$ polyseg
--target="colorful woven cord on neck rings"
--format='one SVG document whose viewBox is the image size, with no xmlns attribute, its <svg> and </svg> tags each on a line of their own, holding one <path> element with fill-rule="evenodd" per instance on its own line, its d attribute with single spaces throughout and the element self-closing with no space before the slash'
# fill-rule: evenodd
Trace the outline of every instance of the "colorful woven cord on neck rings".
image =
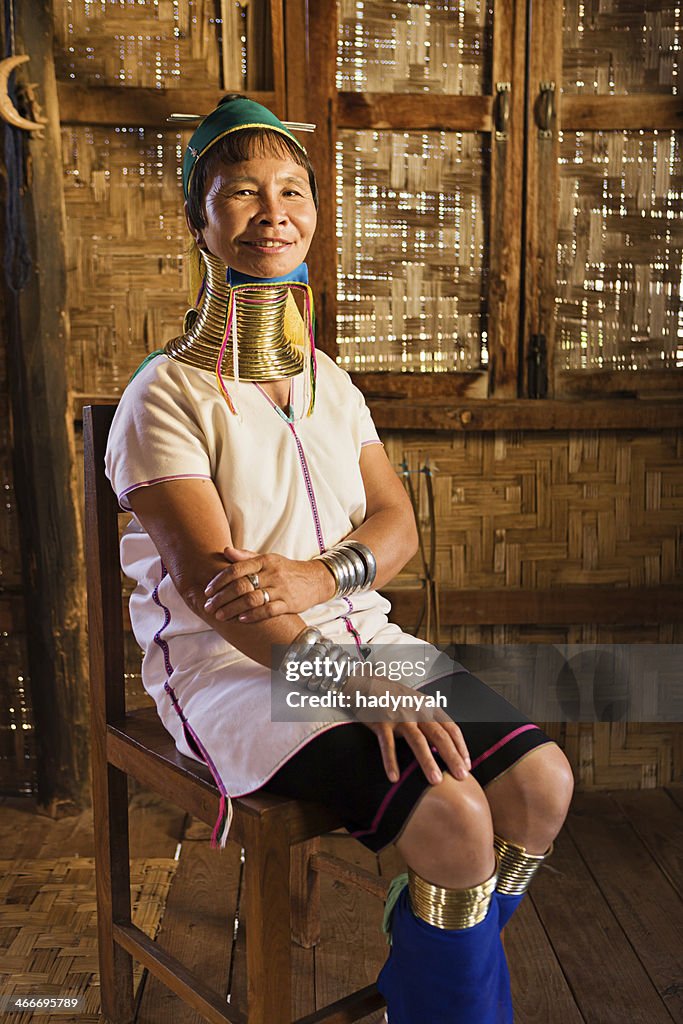
<svg viewBox="0 0 683 1024">
<path fill-rule="evenodd" d="M 223 379 L 221 368 L 229 340 L 232 339 L 233 355 L 233 377 L 236 384 L 240 383 L 236 305 L 236 294 L 238 290 L 248 291 L 260 288 L 274 288 L 272 283 L 265 281 L 261 283 L 250 283 L 246 285 L 236 285 L 231 288 L 226 316 L 226 325 L 223 339 L 217 360 L 215 373 L 218 386 L 232 413 L 237 416 L 237 411 Z M 315 344 L 315 318 L 313 294 L 310 285 L 297 282 L 285 282 L 288 288 L 301 290 L 304 298 L 304 329 L 305 333 L 304 346 L 304 363 L 303 367 L 304 381 L 308 383 L 310 397 L 305 415 L 310 416 L 314 408 L 316 391 L 317 363 Z"/>
</svg>

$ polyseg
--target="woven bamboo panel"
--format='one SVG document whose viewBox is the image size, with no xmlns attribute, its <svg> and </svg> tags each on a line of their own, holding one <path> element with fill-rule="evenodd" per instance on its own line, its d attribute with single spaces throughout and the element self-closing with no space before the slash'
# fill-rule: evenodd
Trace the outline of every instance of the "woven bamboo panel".
<svg viewBox="0 0 683 1024">
<path fill-rule="evenodd" d="M 54 6 L 55 28 L 55 62 L 57 77 L 84 85 L 108 85 L 162 88 L 219 87 L 221 23 L 216 14 L 220 7 L 212 0 L 104 0 L 95 4 L 89 0 L 57 0 Z M 239 39 L 239 28 L 244 16 L 241 4 L 228 2 L 222 5 L 233 35 Z M 228 87 L 242 88 L 242 64 L 245 55 L 241 43 L 239 50 L 232 53 L 233 80 Z"/>
<path fill-rule="evenodd" d="M 338 289 L 339 304 L 338 327 L 339 362 L 349 370 L 447 371 L 480 369 L 487 364 L 485 303 L 487 248 L 484 192 L 488 157 L 486 138 L 477 133 L 339 131 L 337 233 L 339 242 Z"/>
<path fill-rule="evenodd" d="M 680 293 L 680 277 L 683 258 L 683 214 L 679 197 L 683 189 L 682 132 L 605 132 L 564 133 L 561 144 L 557 300 L 557 337 L 559 365 L 561 369 L 661 369 L 683 366 L 683 310 Z"/>
<path fill-rule="evenodd" d="M 683 39 L 683 18 L 680 6 L 667 0 L 610 0 L 598 2 L 567 1 L 564 5 L 563 58 L 563 91 L 586 94 L 675 93 L 680 86 L 681 60 L 681 46 Z"/>
<path fill-rule="evenodd" d="M 64 1014 L 41 1014 L 39 1020 L 59 1024 L 72 1020 L 85 1024 L 100 1024 L 100 1005 L 94 860 L 90 858 L 63 858 L 56 860 L 0 861 L 0 987 L 5 996 L 79 996 L 83 998 L 83 1011 L 72 1017 Z M 153 939 L 157 933 L 176 866 L 175 860 L 159 859 L 131 861 L 132 922 Z M 36 1016 L 29 1011 L 10 1015 L 13 1024 L 30 1024 Z M 137 988 L 142 976 L 142 965 L 134 961 L 134 981 Z"/>
<path fill-rule="evenodd" d="M 182 315 L 188 304 L 183 254 L 190 242 L 182 211 L 183 203 L 179 167 L 182 150 L 181 134 L 140 129 L 72 128 L 63 130 L 65 199 L 68 222 L 67 253 L 68 293 L 71 327 L 70 354 L 70 380 L 74 391 L 98 394 L 119 394 L 145 355 L 181 331 Z"/>
<path fill-rule="evenodd" d="M 397 469 L 405 459 L 415 479 L 420 480 L 419 469 L 428 462 L 433 475 L 437 523 L 438 579 L 441 585 L 470 589 L 509 587 L 542 589 L 575 585 L 654 586 L 683 579 L 683 435 L 674 433 L 607 432 L 456 434 L 447 440 L 423 434 L 385 437 L 388 454 Z M 421 518 L 426 525 L 425 487 L 420 486 Z"/>
<path fill-rule="evenodd" d="M 393 0 L 366 0 L 361 4 L 353 0 L 342 0 L 339 4 L 339 26 L 337 88 L 344 91 L 393 92 L 402 93 L 427 91 L 448 94 L 481 94 L 490 91 L 491 63 L 491 5 L 475 0 L 417 0 L 397 3 Z"/>
<path fill-rule="evenodd" d="M 428 531 L 427 497 L 421 468 L 429 464 L 435 495 L 437 531 L 437 576 L 440 585 L 469 589 L 529 587 L 548 588 L 592 583 L 625 587 L 680 581 L 683 577 L 683 435 L 671 433 L 659 435 L 609 432 L 528 434 L 504 433 L 454 436 L 447 441 L 427 434 L 383 436 L 389 457 L 397 470 L 405 460 L 417 487 L 420 523 Z M 543 723 L 547 733 L 565 749 L 581 787 L 636 788 L 655 786 L 683 778 L 683 724 L 585 723 Z M 627 628 L 576 623 L 565 627 L 537 626 L 479 626 L 441 627 L 440 642 L 461 645 L 461 660 L 467 666 L 466 645 L 683 643 L 683 626 L 670 624 Z M 502 678 L 492 681 L 509 700 L 516 702 L 513 681 Z M 420 574 L 417 558 L 405 569 L 405 578 Z"/>
</svg>

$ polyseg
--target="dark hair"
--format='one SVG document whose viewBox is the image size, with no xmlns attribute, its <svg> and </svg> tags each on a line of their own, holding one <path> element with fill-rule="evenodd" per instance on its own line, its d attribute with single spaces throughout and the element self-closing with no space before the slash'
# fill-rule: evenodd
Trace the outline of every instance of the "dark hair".
<svg viewBox="0 0 683 1024">
<path fill-rule="evenodd" d="M 251 159 L 256 155 L 271 153 L 289 158 L 306 170 L 316 210 L 318 209 L 318 189 L 314 171 L 306 153 L 289 137 L 278 132 L 263 128 L 245 128 L 225 136 L 217 142 L 198 160 L 190 183 L 187 201 L 189 218 L 195 228 L 200 229 L 206 226 L 204 203 L 207 184 L 210 175 L 218 165 L 237 163 Z M 231 100 L 244 98 L 237 94 L 227 94 L 221 98 L 218 105 Z"/>
</svg>

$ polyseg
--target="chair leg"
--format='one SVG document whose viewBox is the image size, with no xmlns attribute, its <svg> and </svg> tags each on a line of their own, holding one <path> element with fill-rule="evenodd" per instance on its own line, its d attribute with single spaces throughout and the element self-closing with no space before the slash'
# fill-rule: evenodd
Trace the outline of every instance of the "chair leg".
<svg viewBox="0 0 683 1024">
<path fill-rule="evenodd" d="M 291 1018 L 290 866 L 288 838 L 283 828 L 263 820 L 253 824 L 245 844 L 245 881 L 244 896 L 247 966 L 247 1024 L 290 1024 Z"/>
<path fill-rule="evenodd" d="M 93 787 L 99 963 L 100 971 L 101 1009 L 105 1018 L 113 1024 L 132 1024 L 134 1017 L 134 1004 L 132 958 L 113 938 L 113 923 L 130 923 L 130 886 L 127 779 L 125 774 L 104 763 L 99 771 L 93 756 Z"/>
<path fill-rule="evenodd" d="M 320 839 L 317 837 L 291 847 L 290 855 L 291 913 L 291 931 L 293 940 L 302 948 L 311 948 L 320 941 L 320 876 L 318 871 L 310 870 L 311 857 L 320 851 Z"/>
</svg>

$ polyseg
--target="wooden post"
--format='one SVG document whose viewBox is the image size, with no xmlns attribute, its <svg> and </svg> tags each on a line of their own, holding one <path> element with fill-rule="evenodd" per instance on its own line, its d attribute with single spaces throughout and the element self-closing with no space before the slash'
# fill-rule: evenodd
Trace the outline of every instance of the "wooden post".
<svg viewBox="0 0 683 1024">
<path fill-rule="evenodd" d="M 317 324 L 316 344 L 333 358 L 336 354 L 337 268 L 335 205 L 336 178 L 335 155 L 337 112 L 337 95 L 335 79 L 337 35 L 337 20 L 336 5 L 320 0 L 293 0 L 285 5 L 285 54 L 287 105 L 287 119 L 295 121 L 307 121 L 316 124 L 316 132 L 303 140 L 316 173 L 320 197 L 317 228 L 308 259 L 316 306 Z"/>
<path fill-rule="evenodd" d="M 67 387 L 65 227 L 59 112 L 53 59 L 53 17 L 50 0 L 36 0 L 16 7 L 17 51 L 30 54 L 27 74 L 38 84 L 37 94 L 48 121 L 42 139 L 26 138 L 30 174 L 23 195 L 23 209 L 33 266 L 28 284 L 18 295 L 8 290 L 5 295 L 9 380 L 14 437 L 15 481 L 20 522 L 29 663 L 36 738 L 39 803 L 54 815 L 77 811 L 87 803 L 88 755 L 87 728 L 84 559 L 75 476 L 75 449 Z"/>
</svg>

